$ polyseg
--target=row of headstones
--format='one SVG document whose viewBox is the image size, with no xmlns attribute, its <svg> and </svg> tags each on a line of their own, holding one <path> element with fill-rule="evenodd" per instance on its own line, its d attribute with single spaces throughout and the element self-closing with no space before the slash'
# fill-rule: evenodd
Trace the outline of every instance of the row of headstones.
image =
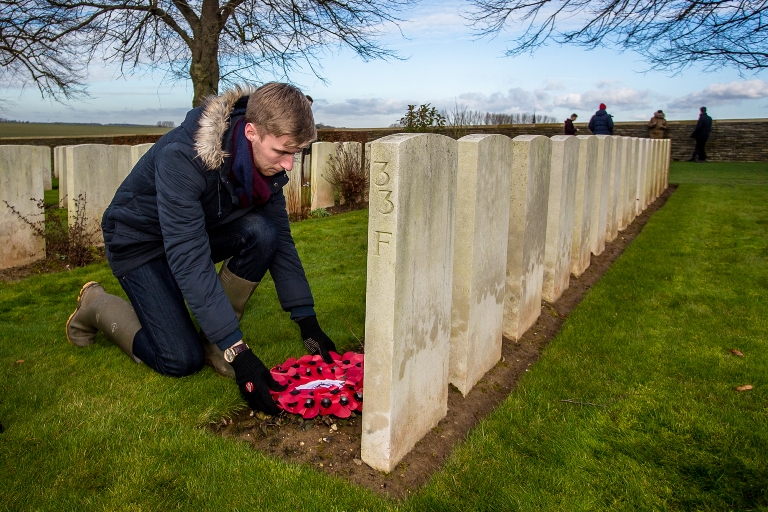
<svg viewBox="0 0 768 512">
<path fill-rule="evenodd" d="M 26 264 L 45 257 L 44 242 L 20 216 L 36 223 L 43 218 L 36 202 L 43 199 L 43 190 L 52 190 L 51 169 L 51 150 L 46 146 L 0 146 L 0 201 L 5 200 L 19 213 L 15 215 L 10 208 L 0 203 L 0 269 Z M 114 196 L 115 191 L 141 157 L 151 148 L 152 143 L 133 146 L 88 144 L 72 146 L 56 146 L 53 151 L 54 176 L 59 179 L 59 205 L 68 209 L 69 223 L 75 222 L 78 205 L 88 222 L 84 228 L 98 233 L 102 216 Z M 304 175 L 312 175 L 312 209 L 325 208 L 334 205 L 334 194 L 327 176 L 330 156 L 336 154 L 337 143 L 315 143 L 312 149 L 312 158 L 294 160 L 294 167 L 315 163 L 313 168 L 290 173 L 291 180 L 288 189 L 295 189 L 300 194 Z M 356 151 L 360 151 L 360 143 L 354 143 Z"/>
<path fill-rule="evenodd" d="M 362 459 L 373 468 L 388 472 L 446 415 L 449 383 L 465 395 L 501 358 L 502 336 L 517 341 L 537 320 L 544 300 L 554 303 L 568 286 L 571 273 L 579 277 L 590 264 L 591 254 L 598 255 L 666 188 L 670 154 L 670 141 L 610 136 L 536 136 L 471 135 L 457 140 L 434 134 L 396 134 L 372 142 L 365 336 L 366 365 L 362 444 Z"/>
</svg>

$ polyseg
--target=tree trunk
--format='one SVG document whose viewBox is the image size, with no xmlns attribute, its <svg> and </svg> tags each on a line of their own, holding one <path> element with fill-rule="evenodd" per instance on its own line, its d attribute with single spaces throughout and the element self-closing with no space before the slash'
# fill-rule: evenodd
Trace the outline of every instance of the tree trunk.
<svg viewBox="0 0 768 512">
<path fill-rule="evenodd" d="M 194 46 L 191 50 L 192 56 L 190 68 L 190 76 L 192 81 L 194 93 L 193 100 L 193 108 L 199 106 L 207 96 L 218 94 L 218 85 L 220 77 L 220 71 L 218 59 L 220 30 L 220 17 L 218 11 L 218 0 L 204 0 L 201 11 L 199 28 L 194 31 Z"/>
</svg>

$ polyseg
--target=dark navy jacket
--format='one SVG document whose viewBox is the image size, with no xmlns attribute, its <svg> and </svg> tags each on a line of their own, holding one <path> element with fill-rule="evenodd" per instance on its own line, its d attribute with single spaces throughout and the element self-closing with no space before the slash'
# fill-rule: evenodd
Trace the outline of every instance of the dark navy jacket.
<svg viewBox="0 0 768 512">
<path fill-rule="evenodd" d="M 614 125 L 612 118 L 604 109 L 599 109 L 592 117 L 589 123 L 588 127 L 592 133 L 596 135 L 600 134 L 607 135 L 613 135 Z"/>
<path fill-rule="evenodd" d="M 691 135 L 692 138 L 705 141 L 707 140 L 711 132 L 712 128 L 712 119 L 709 115 L 705 113 L 701 113 L 698 120 L 694 130 Z"/>
<path fill-rule="evenodd" d="M 240 209 L 229 177 L 232 129 L 238 119 L 244 115 L 247 98 L 240 88 L 209 100 L 204 106 L 191 110 L 182 124 L 162 137 L 139 161 L 117 191 L 101 222 L 108 260 L 115 276 L 119 278 L 150 260 L 164 255 L 187 303 L 209 341 L 228 346 L 243 338 L 234 311 L 219 282 L 211 256 L 207 231 L 239 217 L 251 209 Z M 315 304 L 292 238 L 282 187 L 290 180 L 284 171 L 270 178 L 269 185 L 272 195 L 266 204 L 255 207 L 277 227 L 279 239 L 278 250 L 269 269 L 283 309 L 287 311 L 297 307 L 310 308 Z"/>
</svg>

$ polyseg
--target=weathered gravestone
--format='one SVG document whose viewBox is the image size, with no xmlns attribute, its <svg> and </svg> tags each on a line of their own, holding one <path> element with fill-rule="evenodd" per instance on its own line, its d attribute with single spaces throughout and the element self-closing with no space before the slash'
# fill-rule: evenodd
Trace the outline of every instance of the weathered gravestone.
<svg viewBox="0 0 768 512">
<path fill-rule="evenodd" d="M 41 161 L 41 168 L 44 186 L 44 190 L 52 190 L 51 157 L 51 149 L 47 146 L 35 146 L 39 153 Z"/>
<path fill-rule="evenodd" d="M 542 135 L 521 135 L 513 138 L 513 151 L 507 259 L 507 278 L 504 321 L 504 335 L 513 340 L 518 340 L 537 319 L 541 311 L 541 299 L 548 202 L 551 149 L 551 141 Z"/>
<path fill-rule="evenodd" d="M 611 174 L 613 170 L 613 154 L 615 138 L 607 135 L 597 135 L 597 166 L 598 178 L 595 185 L 595 195 L 592 213 L 591 250 L 594 255 L 600 255 L 605 250 L 605 246 L 611 182 Z"/>
<path fill-rule="evenodd" d="M 130 167 L 128 170 L 129 173 L 142 157 L 151 149 L 154 144 L 152 143 L 145 143 L 143 144 L 135 145 L 131 146 L 131 156 Z M 119 182 L 121 184 L 127 175 L 122 177 Z"/>
<path fill-rule="evenodd" d="M 578 138 L 566 135 L 551 136 L 550 179 L 542 292 L 542 298 L 551 303 L 555 302 L 569 286 L 576 196 L 578 192 L 580 146 Z"/>
<path fill-rule="evenodd" d="M 7 268 L 26 264 L 45 257 L 45 242 L 43 238 L 35 234 L 32 228 L 17 215 L 2 201 L 6 201 L 22 216 L 32 223 L 43 220 L 43 212 L 38 206 L 38 201 L 42 200 L 44 195 L 42 164 L 39 147 L 22 145 L 2 145 L 0 149 L 0 268 Z"/>
<path fill-rule="evenodd" d="M 611 242 L 618 236 L 618 232 L 621 202 L 620 197 L 622 187 L 621 185 L 623 174 L 622 170 L 626 164 L 626 151 L 627 147 L 626 143 L 628 139 L 624 137 L 614 137 L 614 147 L 613 162 L 611 177 L 611 184 L 609 188 L 609 204 L 606 231 L 606 241 Z"/>
<path fill-rule="evenodd" d="M 506 271 L 507 234 L 509 218 L 512 140 L 504 135 L 468 135 L 458 140 L 458 165 L 455 222 L 452 305 L 449 380 L 465 396 L 485 373 L 495 365 L 501 357 Z"/>
<path fill-rule="evenodd" d="M 663 178 L 661 181 L 661 186 L 658 195 L 665 191 L 669 185 L 669 166 L 670 156 L 672 148 L 672 141 L 668 139 L 664 139 L 664 148 L 662 160 L 662 167 L 663 171 L 662 174 Z"/>
<path fill-rule="evenodd" d="M 59 178 L 58 188 L 59 206 L 65 208 L 67 207 L 67 183 L 66 160 L 66 146 L 56 146 L 54 149 L 54 175 Z"/>
<path fill-rule="evenodd" d="M 595 198 L 595 184 L 598 178 L 597 159 L 597 138 L 593 135 L 580 135 L 576 137 L 580 144 L 574 215 L 570 269 L 572 274 L 578 277 L 589 267 L 591 254 L 592 209 Z"/>
<path fill-rule="evenodd" d="M 321 208 L 326 208 L 334 206 L 334 192 L 329 179 L 328 170 L 329 159 L 336 156 L 336 152 L 337 144 L 330 142 L 317 142 L 312 144 L 311 167 L 311 210 L 315 210 Z"/>
<path fill-rule="evenodd" d="M 623 164 L 620 171 L 622 176 L 621 179 L 619 198 L 618 227 L 618 231 L 624 231 L 628 225 L 629 209 L 629 198 L 631 186 L 631 177 L 634 166 L 635 148 L 632 137 L 624 137 L 624 147 L 625 153 L 622 160 Z"/>
<path fill-rule="evenodd" d="M 372 145 L 366 302 L 366 379 L 361 448 L 361 459 L 375 469 L 390 472 L 402 458 L 447 413 L 447 405 L 454 239 L 454 222 L 457 164 L 457 141 L 437 134 L 396 134 L 377 140 Z"/>
<path fill-rule="evenodd" d="M 111 202 L 118 187 L 131 170 L 131 146 L 123 145 L 112 145 L 84 144 L 86 145 L 68 146 L 66 150 L 67 192 L 68 215 L 70 225 L 74 223 L 77 213 L 76 202 L 84 200 L 84 204 L 80 205 L 87 220 L 86 229 L 101 234 L 101 220 L 104 212 Z"/>
<path fill-rule="evenodd" d="M 648 150 L 650 139 L 640 138 L 639 143 L 638 168 L 636 176 L 635 185 L 634 217 L 636 217 L 645 209 L 644 200 L 644 192 L 645 178 L 647 170 L 648 156 Z"/>
</svg>

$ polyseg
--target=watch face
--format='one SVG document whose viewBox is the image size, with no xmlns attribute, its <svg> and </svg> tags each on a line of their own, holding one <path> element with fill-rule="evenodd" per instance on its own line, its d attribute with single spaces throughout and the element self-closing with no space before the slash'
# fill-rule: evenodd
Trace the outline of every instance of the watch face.
<svg viewBox="0 0 768 512">
<path fill-rule="evenodd" d="M 234 352 L 232 348 L 227 348 L 224 352 L 224 359 L 229 363 L 233 362 L 235 356 Z"/>
</svg>

